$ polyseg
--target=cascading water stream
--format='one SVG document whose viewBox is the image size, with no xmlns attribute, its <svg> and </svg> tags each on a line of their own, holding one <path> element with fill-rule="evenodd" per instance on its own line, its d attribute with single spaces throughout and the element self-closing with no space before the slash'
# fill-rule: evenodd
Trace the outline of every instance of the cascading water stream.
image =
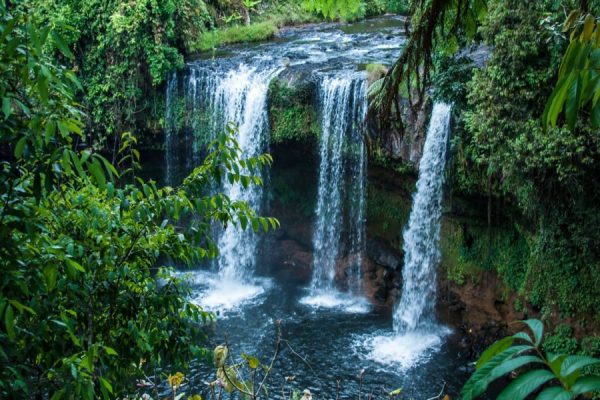
<svg viewBox="0 0 600 400">
<path fill-rule="evenodd" d="M 214 110 L 222 115 L 225 121 L 231 121 L 237 124 L 238 128 L 237 139 L 245 157 L 254 157 L 263 152 L 267 147 L 269 129 L 266 103 L 269 83 L 278 70 L 274 69 L 263 69 L 259 71 L 242 65 L 239 69 L 229 72 L 214 89 Z M 228 279 L 247 279 L 252 277 L 254 271 L 258 236 L 249 230 L 244 230 L 236 224 L 229 224 L 220 237 L 218 243 L 220 254 L 218 262 L 221 276 Z M 263 200 L 263 187 L 254 185 L 244 189 L 239 183 L 231 184 L 227 182 L 222 190 L 232 199 L 246 201 L 253 210 L 259 211 Z"/>
<path fill-rule="evenodd" d="M 436 270 L 440 260 L 439 244 L 444 174 L 447 144 L 449 132 L 451 105 L 436 103 L 433 108 L 429 127 L 419 167 L 419 175 L 408 226 L 403 235 L 404 264 L 403 273 L 403 283 L 401 299 L 394 313 L 394 329 L 396 333 L 404 332 L 426 327 L 435 322 Z"/>
<path fill-rule="evenodd" d="M 209 63 L 196 63 L 190 65 L 188 74 L 184 77 L 183 94 L 185 101 L 185 109 L 190 115 L 185 140 L 192 143 L 192 156 L 187 159 L 197 165 L 201 151 L 208 142 L 227 129 L 227 123 L 233 123 L 237 128 L 235 136 L 243 153 L 243 157 L 255 157 L 267 148 L 269 131 L 267 111 L 267 97 L 269 82 L 282 68 L 265 66 L 255 67 L 241 63 L 233 68 Z M 230 224 L 219 233 L 218 242 L 219 254 L 218 262 L 220 278 L 228 280 L 245 281 L 253 277 L 258 236 L 234 224 Z M 167 178 L 172 180 L 171 173 L 178 158 L 177 149 L 172 145 L 174 132 L 174 102 L 173 93 L 176 87 L 176 79 L 170 79 L 167 86 L 167 123 L 169 127 L 166 132 L 167 162 Z M 244 201 L 259 213 L 263 200 L 263 187 L 253 185 L 243 190 L 241 184 L 225 182 L 220 190 L 231 199 Z M 192 167 L 187 165 L 188 171 Z"/>
<path fill-rule="evenodd" d="M 168 185 L 173 185 L 175 180 L 174 176 L 175 174 L 174 169 L 178 162 L 177 158 L 176 143 L 175 145 L 176 134 L 174 118 L 174 114 L 173 99 L 176 93 L 177 81 L 176 74 L 172 74 L 168 79 L 167 83 L 166 96 L 165 100 L 166 104 L 165 111 L 165 166 L 165 183 Z"/>
<path fill-rule="evenodd" d="M 317 202 L 313 238 L 314 254 L 311 290 L 329 291 L 335 287 L 336 264 L 343 255 L 350 265 L 346 270 L 348 288 L 357 293 L 359 287 L 365 243 L 365 218 L 364 214 L 365 200 L 366 162 L 364 139 L 366 108 L 366 79 L 362 74 L 347 74 L 323 77 L 319 87 L 319 102 L 321 121 L 321 132 L 319 153 L 320 159 Z M 341 244 L 346 244 L 344 249 Z"/>
<path fill-rule="evenodd" d="M 392 364 L 399 364 L 405 369 L 412 367 L 441 345 L 441 337 L 448 332 L 445 327 L 435 324 L 436 270 L 440 260 L 439 242 L 442 211 L 442 202 L 444 174 L 448 136 L 449 134 L 451 105 L 436 103 L 433 107 L 431 118 L 419 167 L 419 175 L 408 225 L 403 235 L 404 249 L 403 285 L 400 301 L 394 312 L 393 322 L 394 332 L 392 336 L 388 335 L 378 336 L 367 341 L 370 351 L 369 358 L 381 363 Z"/>
</svg>

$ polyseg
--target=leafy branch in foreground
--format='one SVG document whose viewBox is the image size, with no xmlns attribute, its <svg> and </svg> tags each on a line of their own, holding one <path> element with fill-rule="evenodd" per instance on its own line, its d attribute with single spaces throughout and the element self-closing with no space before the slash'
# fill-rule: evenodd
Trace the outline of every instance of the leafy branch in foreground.
<svg viewBox="0 0 600 400">
<path fill-rule="evenodd" d="M 585 368 L 600 364 L 600 359 L 585 356 L 545 353 L 541 348 L 544 331 L 543 323 L 537 319 L 524 320 L 531 333 L 523 332 L 501 339 L 489 347 L 481 356 L 476 365 L 476 370 L 461 390 L 461 396 L 462 400 L 471 400 L 483 395 L 492 382 L 510 373 L 521 372 L 519 376 L 508 384 L 497 397 L 498 400 L 522 400 L 539 391 L 536 400 L 565 400 L 574 399 L 581 395 L 600 390 L 600 376 L 588 372 Z"/>
<path fill-rule="evenodd" d="M 0 1 L 0 94 L 3 103 L 0 121 L 0 330 L 0 398 L 86 399 L 116 398 L 125 394 L 134 377 L 165 374 L 164 365 L 184 370 L 190 360 L 207 354 L 199 345 L 204 337 L 202 327 L 214 317 L 188 300 L 189 286 L 161 264 L 167 257 L 186 264 L 217 254 L 212 235 L 213 224 L 238 223 L 258 231 L 278 227 L 277 220 L 258 217 L 248 204 L 210 191 L 224 180 L 245 186 L 262 183 L 258 172 L 272 162 L 268 154 L 244 159 L 231 127 L 211 144 L 207 158 L 177 188 L 159 187 L 152 181 L 145 182 L 134 174 L 139 155 L 132 147 L 136 141 L 132 134 L 123 135 L 122 160 L 129 168 L 119 171 L 101 155 L 84 147 L 82 129 L 83 112 L 74 99 L 80 84 L 73 73 L 50 56 L 56 46 L 69 58 L 60 36 L 48 27 L 39 27 L 31 16 L 19 9 L 9 9 Z"/>
<path fill-rule="evenodd" d="M 592 125 L 595 128 L 600 128 L 600 24 L 592 14 L 580 12 L 574 9 L 568 16 L 563 29 L 564 33 L 571 32 L 569 45 L 563 57 L 558 74 L 558 81 L 547 103 L 542 119 L 544 127 L 556 127 L 559 116 L 564 112 L 567 125 L 572 132 L 575 128 L 578 114 L 589 105 Z"/>
<path fill-rule="evenodd" d="M 403 105 L 402 95 L 406 92 L 409 108 L 416 108 L 422 103 L 433 66 L 433 54 L 438 44 L 450 45 L 449 51 L 453 53 L 458 49 L 458 38 L 462 36 L 471 39 L 476 35 L 477 26 L 487 14 L 487 0 L 412 0 L 410 8 L 411 20 L 407 40 L 399 58 L 389 70 L 385 77 L 374 83 L 370 89 L 370 114 L 375 116 L 379 124 L 381 132 L 388 132 L 394 122 L 393 127 L 402 134 L 404 127 L 401 117 Z M 404 84 L 406 91 L 402 90 Z"/>
</svg>

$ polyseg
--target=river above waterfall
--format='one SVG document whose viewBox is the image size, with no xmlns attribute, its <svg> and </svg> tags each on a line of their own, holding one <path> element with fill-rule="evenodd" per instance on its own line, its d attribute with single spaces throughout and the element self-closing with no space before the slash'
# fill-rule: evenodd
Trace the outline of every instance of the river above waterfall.
<svg viewBox="0 0 600 400">
<path fill-rule="evenodd" d="M 280 63 L 287 66 L 293 66 L 305 64 L 321 65 L 327 69 L 354 66 L 358 64 L 377 63 L 390 65 L 396 60 L 404 43 L 404 35 L 405 17 L 388 16 L 349 24 L 330 23 L 312 24 L 295 27 L 282 28 L 271 41 L 226 46 L 213 52 L 204 53 L 197 61 L 190 61 L 190 63 L 217 59 L 221 62 L 226 59 L 233 63 L 244 62 L 248 64 L 257 64 Z"/>
</svg>

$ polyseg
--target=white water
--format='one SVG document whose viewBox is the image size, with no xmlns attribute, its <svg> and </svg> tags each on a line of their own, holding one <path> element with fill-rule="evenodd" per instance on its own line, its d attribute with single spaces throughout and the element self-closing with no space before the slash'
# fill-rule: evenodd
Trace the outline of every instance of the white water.
<svg viewBox="0 0 600 400">
<path fill-rule="evenodd" d="M 214 95 L 211 109 L 223 118 L 224 122 L 234 122 L 238 126 L 237 139 L 245 157 L 255 157 L 267 149 L 269 129 L 267 111 L 267 96 L 269 83 L 278 70 L 276 69 L 252 68 L 243 64 L 238 68 L 230 71 L 220 79 L 216 81 L 215 87 L 209 87 L 207 95 Z M 229 224 L 219 237 L 218 246 L 220 253 L 218 261 L 220 274 L 224 279 L 243 280 L 252 277 L 255 269 L 255 263 L 258 235 L 249 229 L 243 230 L 239 225 Z M 227 181 L 221 190 L 233 200 L 243 200 L 253 209 L 260 213 L 263 198 L 263 187 L 254 185 L 244 189 L 240 183 L 231 184 Z"/>
<path fill-rule="evenodd" d="M 176 78 L 170 79 L 167 88 L 167 128 L 166 135 L 167 159 L 167 182 L 172 183 L 174 170 L 178 167 L 190 170 L 200 163 L 203 148 L 219 134 L 225 132 L 229 123 L 236 127 L 234 136 L 242 151 L 242 158 L 255 157 L 267 150 L 269 138 L 269 128 L 267 112 L 268 83 L 282 68 L 253 67 L 240 63 L 232 67 L 227 64 L 198 63 L 190 65 L 189 73 L 183 77 L 183 96 L 187 121 L 185 143 L 191 150 L 185 156 L 185 163 L 178 161 L 182 158 L 174 144 L 173 134 L 175 127 L 174 93 L 176 89 Z M 226 227 L 217 229 L 218 265 L 218 281 L 215 276 L 210 278 L 211 288 L 203 292 L 202 305 L 211 310 L 233 309 L 264 292 L 265 288 L 253 279 L 259 235 L 249 229 L 243 230 L 237 223 L 229 223 Z M 247 189 L 237 182 L 232 184 L 225 180 L 220 188 L 216 188 L 234 201 L 244 201 L 260 215 L 263 202 L 263 186 L 250 185 Z"/>
<path fill-rule="evenodd" d="M 194 287 L 193 295 L 190 301 L 195 304 L 203 307 L 203 309 L 226 317 L 233 314 L 240 314 L 246 306 L 254 304 L 259 304 L 272 286 L 272 281 L 267 278 L 253 278 L 243 282 L 234 280 L 223 279 L 217 272 L 202 270 L 197 271 L 179 271 L 174 273 L 178 278 L 185 279 L 188 283 Z"/>
<path fill-rule="evenodd" d="M 366 110 L 366 81 L 363 75 L 353 74 L 342 74 L 331 77 L 327 76 L 321 80 L 319 90 L 319 102 L 321 119 L 320 158 L 316 215 L 313 237 L 314 254 L 313 263 L 313 274 L 310 297 L 325 295 L 335 287 L 336 264 L 341 256 L 345 256 L 352 265 L 347 269 L 348 285 L 351 289 L 357 289 L 360 279 L 365 242 L 365 226 L 364 222 L 366 163 L 365 148 L 363 139 Z M 322 302 L 307 300 L 305 304 L 325 305 L 338 303 L 329 301 Z M 342 237 L 347 238 L 346 254 L 341 254 Z"/>
<path fill-rule="evenodd" d="M 320 290 L 311 290 L 308 295 L 300 299 L 299 303 L 317 310 L 320 309 L 333 309 L 343 313 L 356 314 L 366 313 L 371 310 L 371 306 L 367 299 L 363 297 L 359 297 L 352 293 L 341 293 L 334 290 Z"/>
<path fill-rule="evenodd" d="M 436 278 L 436 270 L 440 260 L 439 244 L 444 174 L 448 136 L 449 132 L 451 105 L 436 103 L 433 108 L 429 127 L 419 168 L 419 175 L 408 226 L 403 235 L 404 264 L 401 300 L 394 313 L 394 329 L 396 333 L 414 330 L 435 322 Z"/>
<path fill-rule="evenodd" d="M 422 157 L 419 166 L 419 175 L 408 226 L 403 235 L 404 249 L 403 287 L 400 302 L 394 312 L 393 322 L 394 334 L 371 337 L 366 339 L 365 346 L 368 350 L 366 358 L 385 364 L 397 364 L 402 369 L 408 369 L 427 359 L 441 347 L 443 337 L 449 333 L 448 329 L 435 323 L 436 269 L 440 260 L 439 241 L 442 210 L 442 194 L 447 145 L 450 123 L 451 105 L 436 103 L 433 108 Z"/>
<path fill-rule="evenodd" d="M 165 181 L 167 185 L 173 185 L 174 181 L 175 169 L 178 161 L 176 147 L 176 135 L 177 133 L 174 124 L 174 115 L 173 98 L 175 94 L 177 86 L 177 81 L 176 74 L 172 74 L 167 81 L 165 116 L 165 167 Z"/>
</svg>

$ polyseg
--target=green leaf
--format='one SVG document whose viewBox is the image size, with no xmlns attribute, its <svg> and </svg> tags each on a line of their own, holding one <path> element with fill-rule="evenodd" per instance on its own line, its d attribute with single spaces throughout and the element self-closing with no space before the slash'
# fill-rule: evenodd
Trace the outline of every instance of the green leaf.
<svg viewBox="0 0 600 400">
<path fill-rule="evenodd" d="M 75 58 L 73 54 L 62 38 L 56 31 L 52 31 L 51 36 L 55 45 L 61 52 L 65 57 L 72 59 Z"/>
<path fill-rule="evenodd" d="M 78 174 L 81 178 L 85 178 L 87 176 L 86 175 L 83 169 L 82 164 L 79 157 L 74 151 L 70 151 L 71 158 Z"/>
<path fill-rule="evenodd" d="M 569 356 L 565 358 L 562 364 L 560 373 L 561 377 L 566 377 L 577 371 L 587 366 L 591 365 L 600 364 L 600 360 L 592 357 L 584 356 Z"/>
<path fill-rule="evenodd" d="M 503 338 L 497 341 L 485 350 L 480 357 L 476 364 L 476 369 L 479 369 L 483 365 L 489 361 L 492 357 L 508 348 L 513 344 L 514 340 L 515 339 L 511 336 Z"/>
<path fill-rule="evenodd" d="M 528 395 L 532 393 L 545 383 L 555 378 L 554 374 L 547 370 L 532 370 L 520 376 L 509 384 L 498 396 L 496 400 L 522 400 L 526 399 Z"/>
<path fill-rule="evenodd" d="M 586 393 L 590 392 L 599 391 L 600 389 L 600 376 L 585 376 L 579 378 L 572 387 L 571 391 L 575 396 Z"/>
<path fill-rule="evenodd" d="M 63 169 L 68 176 L 71 172 L 71 163 L 68 148 L 63 151 L 61 163 Z"/>
<path fill-rule="evenodd" d="M 14 327 L 15 327 L 14 313 L 13 309 L 11 305 L 10 305 L 6 308 L 5 315 L 5 319 L 6 331 L 8 335 L 11 340 L 14 340 L 16 336 Z"/>
<path fill-rule="evenodd" d="M 581 93 L 581 89 L 582 83 L 580 74 L 578 74 L 574 80 L 568 90 L 568 94 L 566 102 L 565 112 L 568 128 L 572 131 L 574 130 L 577 119 L 579 108 Z"/>
<path fill-rule="evenodd" d="M 38 85 L 38 91 L 40 98 L 43 103 L 46 103 L 48 100 L 48 78 L 42 75 L 39 75 L 38 78 L 37 87 Z"/>
<path fill-rule="evenodd" d="M 2 110 L 6 120 L 12 113 L 12 107 L 11 103 L 10 98 L 4 97 L 2 100 Z"/>
<path fill-rule="evenodd" d="M 549 387 L 543 390 L 536 398 L 536 400 L 570 400 L 572 395 L 561 387 L 557 386 L 558 387 Z"/>
<path fill-rule="evenodd" d="M 113 390 L 112 386 L 109 381 L 101 377 L 100 380 L 101 383 L 104 388 L 111 394 L 113 394 Z"/>
<path fill-rule="evenodd" d="M 535 319 L 530 319 L 522 321 L 524 323 L 529 327 L 532 332 L 534 336 L 533 336 L 535 343 L 536 347 L 540 345 L 543 337 L 544 327 L 543 323 L 539 320 Z"/>
<path fill-rule="evenodd" d="M 247 361 L 249 368 L 254 369 L 258 368 L 259 364 L 260 364 L 258 359 L 255 357 L 251 356 L 247 354 L 243 354 L 242 357 Z"/>
<path fill-rule="evenodd" d="M 536 356 L 521 356 L 514 358 L 510 359 L 504 362 L 492 370 L 489 376 L 490 382 L 510 372 L 512 372 L 525 365 L 533 363 L 539 363 L 543 364 L 544 362 L 542 359 Z"/>
<path fill-rule="evenodd" d="M 17 159 L 21 158 L 21 157 L 23 153 L 27 142 L 27 138 L 26 137 L 22 137 L 16 144 L 14 154 Z"/>
<path fill-rule="evenodd" d="M 595 24 L 595 19 L 593 15 L 589 14 L 585 17 L 584 26 L 581 36 L 581 37 L 584 42 L 588 42 L 591 38 L 594 30 Z"/>
<path fill-rule="evenodd" d="M 106 180 L 103 170 L 102 172 L 102 168 L 98 159 L 95 159 L 90 163 L 88 168 L 97 185 L 99 189 L 104 190 L 106 187 Z"/>
<path fill-rule="evenodd" d="M 61 389 L 57 391 L 56 391 L 51 398 L 51 400 L 61 400 L 65 393 L 65 389 Z"/>
<path fill-rule="evenodd" d="M 525 351 L 533 350 L 533 347 L 528 345 L 520 345 L 510 347 L 497 354 L 475 371 L 461 390 L 461 396 L 462 400 L 471 400 L 476 398 L 485 392 L 488 386 L 491 382 L 490 375 L 495 368 L 514 356 Z"/>
<path fill-rule="evenodd" d="M 104 165 L 105 168 L 108 173 L 112 181 L 114 175 L 114 177 L 119 177 L 118 171 L 116 169 L 106 158 L 96 153 L 96 157 L 100 159 Z"/>
<path fill-rule="evenodd" d="M 68 258 L 66 259 L 67 267 L 81 272 L 85 272 L 85 270 L 80 264 L 73 260 Z"/>
<path fill-rule="evenodd" d="M 57 279 L 58 271 L 57 266 L 55 265 L 47 265 L 43 268 L 43 272 L 45 279 L 48 291 L 49 292 L 50 292 L 55 288 Z"/>
<path fill-rule="evenodd" d="M 19 302 L 15 300 L 11 300 L 8 302 L 20 312 L 22 313 L 25 311 L 26 311 L 33 315 L 37 315 L 35 311 L 31 308 L 27 306 L 26 306 Z"/>
<path fill-rule="evenodd" d="M 117 356 L 118 354 L 113 348 L 106 346 L 104 346 L 104 350 L 106 351 L 107 355 L 113 356 Z"/>
<path fill-rule="evenodd" d="M 80 365 L 83 366 L 87 371 L 92 372 L 93 370 L 93 360 L 92 353 L 91 355 L 89 349 L 87 353 L 82 359 L 81 358 Z"/>
<path fill-rule="evenodd" d="M 547 358 L 549 363 L 549 365 L 553 373 L 558 376 L 560 375 L 560 368 L 563 362 L 567 356 L 566 355 L 558 354 L 559 355 L 553 354 L 547 354 Z"/>
</svg>

